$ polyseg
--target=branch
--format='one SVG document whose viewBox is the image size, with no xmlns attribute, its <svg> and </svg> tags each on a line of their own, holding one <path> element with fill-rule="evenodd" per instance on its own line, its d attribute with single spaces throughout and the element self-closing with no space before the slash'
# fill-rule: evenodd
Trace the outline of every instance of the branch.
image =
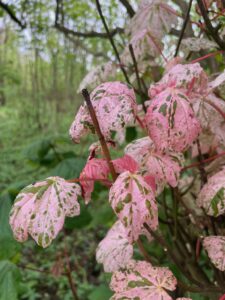
<svg viewBox="0 0 225 300">
<path fill-rule="evenodd" d="M 129 2 L 128 0 L 119 0 L 123 5 L 126 9 L 128 14 L 131 18 L 135 15 L 135 12 L 133 8 Z"/>
<path fill-rule="evenodd" d="M 125 78 L 128 84 L 130 84 L 130 81 L 125 69 L 124 68 L 121 61 L 120 56 L 113 39 L 112 35 L 111 35 L 106 22 L 105 19 L 105 18 L 102 12 L 101 6 L 99 0 L 96 0 L 96 4 L 98 12 L 104 26 L 105 30 L 107 34 L 108 39 L 109 39 L 116 56 L 117 59 L 120 65 L 121 71 L 122 71 Z"/>
<path fill-rule="evenodd" d="M 178 42 L 174 56 L 175 57 L 177 56 L 180 46 L 182 40 L 184 36 L 185 30 L 189 20 L 190 12 L 192 5 L 193 0 L 190 0 L 189 3 L 189 4 L 186 16 L 185 17 L 184 24 L 183 22 L 182 30 L 181 30 Z"/>
<path fill-rule="evenodd" d="M 222 40 L 221 39 L 216 28 L 213 27 L 209 18 L 206 10 L 204 5 L 204 1 L 200 0 L 197 0 L 198 5 L 201 12 L 203 18 L 208 31 L 213 40 L 218 44 L 221 49 L 225 50 L 225 42 Z"/>
<path fill-rule="evenodd" d="M 61 32 L 65 34 L 69 34 L 73 36 L 87 38 L 108 38 L 108 34 L 107 33 L 103 33 L 94 31 L 84 32 L 78 32 L 68 28 L 60 24 L 56 23 L 55 24 L 55 28 L 59 30 Z M 123 33 L 125 31 L 121 28 L 117 27 L 109 32 L 110 37 L 112 37 L 119 33 Z"/>
<path fill-rule="evenodd" d="M 100 142 L 101 144 L 102 150 L 103 152 L 108 165 L 113 179 L 113 181 L 115 181 L 117 177 L 117 175 L 113 165 L 108 147 L 104 137 L 101 131 L 98 120 L 96 116 L 95 111 L 91 102 L 89 93 L 88 93 L 87 89 L 83 89 L 85 90 L 82 90 L 82 94 L 87 105 L 92 121 Z"/>
<path fill-rule="evenodd" d="M 55 20 L 55 28 L 66 35 L 71 35 L 76 37 L 91 38 L 108 38 L 108 34 L 107 33 L 95 32 L 97 31 L 81 32 L 75 31 L 64 26 L 63 24 L 64 23 L 59 20 L 60 13 L 63 15 L 62 3 L 61 0 L 56 0 Z M 119 33 L 123 33 L 125 31 L 121 28 L 117 27 L 109 32 L 109 35 L 112 37 L 117 34 Z"/>
<path fill-rule="evenodd" d="M 10 5 L 4 3 L 0 0 L 0 6 L 10 17 L 13 21 L 19 25 L 21 29 L 25 29 L 26 27 L 26 22 L 24 23 L 16 17 L 15 13 L 13 11 L 10 7 Z"/>
</svg>

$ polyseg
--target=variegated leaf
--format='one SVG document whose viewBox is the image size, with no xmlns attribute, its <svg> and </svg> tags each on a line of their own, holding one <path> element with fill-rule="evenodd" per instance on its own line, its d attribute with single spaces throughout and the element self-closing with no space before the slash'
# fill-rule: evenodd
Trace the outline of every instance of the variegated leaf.
<svg viewBox="0 0 225 300">
<path fill-rule="evenodd" d="M 203 187 L 198 196 L 197 201 L 198 206 L 204 208 L 205 211 L 208 215 L 216 217 L 225 213 L 225 169 L 222 170 L 209 178 L 208 181 Z"/>
<path fill-rule="evenodd" d="M 143 177 L 139 175 L 131 173 L 127 171 L 119 175 L 119 176 L 113 185 L 110 190 L 109 196 L 109 200 L 111 205 L 118 217 L 125 227 L 129 242 L 133 243 L 132 242 L 137 240 L 140 234 L 144 232 L 143 224 L 146 223 L 154 230 L 158 227 L 158 211 L 157 206 L 152 189 L 145 181 Z"/>
<path fill-rule="evenodd" d="M 10 223 L 15 237 L 19 242 L 23 242 L 27 240 L 29 233 L 40 246 L 45 247 L 49 246 L 54 238 L 55 238 L 63 226 L 65 217 L 67 216 L 72 217 L 80 214 L 80 206 L 77 200 L 78 196 L 82 193 L 79 185 L 74 183 L 70 183 L 59 177 L 50 177 L 45 180 L 28 186 L 19 193 L 12 208 L 10 215 Z"/>
<path fill-rule="evenodd" d="M 120 173 L 119 174 L 125 171 L 130 171 L 131 173 L 135 173 L 138 169 L 138 165 L 136 161 L 130 156 L 126 154 L 122 157 L 114 160 L 112 162 L 114 166 L 116 173 Z"/>
<path fill-rule="evenodd" d="M 128 242 L 127 235 L 123 224 L 118 220 L 108 232 L 106 236 L 100 243 L 96 251 L 96 258 L 98 262 L 104 264 L 104 272 L 115 272 L 121 268 L 125 267 L 132 257 L 133 255 L 133 246 Z"/>
<path fill-rule="evenodd" d="M 153 267 L 150 263 L 143 261 L 136 261 L 132 260 L 126 268 L 116 272 L 113 274 L 110 286 L 115 293 L 110 300 L 118 300 L 123 299 L 132 300 L 136 299 L 147 300 L 172 300 L 172 299 L 167 292 L 167 290 L 171 291 L 175 290 L 177 282 L 175 277 L 169 269 L 164 267 Z"/>
<path fill-rule="evenodd" d="M 147 129 L 151 139 L 154 141 L 157 150 L 164 151 L 170 149 L 179 152 L 185 151 L 197 138 L 201 130 L 201 128 L 198 120 L 195 118 L 193 110 L 188 97 L 184 94 L 182 90 L 175 88 L 168 88 L 155 96 L 150 105 L 147 111 L 146 118 Z"/>
<path fill-rule="evenodd" d="M 84 168 L 80 174 L 80 182 L 82 189 L 82 194 L 85 200 L 86 204 L 90 202 L 91 198 L 91 193 L 93 192 L 94 188 L 94 182 L 97 180 L 107 180 L 109 173 L 110 173 L 107 161 L 104 159 L 93 158 L 88 160 Z"/>
<path fill-rule="evenodd" d="M 136 116 L 137 110 L 137 106 L 133 89 L 129 86 L 120 82 L 108 82 L 100 85 L 91 93 L 90 98 L 96 114 L 101 130 L 104 136 L 108 140 L 112 140 L 112 133 L 115 132 L 120 135 L 125 135 L 125 126 L 128 125 L 134 124 Z M 70 129 L 70 133 L 71 137 L 75 142 L 79 142 L 81 137 L 85 136 L 89 132 L 94 132 L 95 130 L 91 119 L 89 113 L 87 106 L 84 103 L 80 108 Z"/>
<path fill-rule="evenodd" d="M 182 64 L 178 64 L 171 68 L 165 74 L 160 81 L 150 86 L 149 92 L 148 93 L 150 98 L 154 97 L 163 91 L 168 87 L 174 87 L 179 88 L 189 95 L 190 99 L 205 95 L 208 93 L 208 78 L 206 74 L 198 62 L 193 64 L 188 64 L 184 65 Z"/>
<path fill-rule="evenodd" d="M 209 237 L 205 237 L 203 241 L 203 246 L 207 252 L 209 257 L 212 262 L 216 267 L 217 268 L 222 271 L 225 271 L 225 237 L 223 236 L 207 236 Z"/>
</svg>

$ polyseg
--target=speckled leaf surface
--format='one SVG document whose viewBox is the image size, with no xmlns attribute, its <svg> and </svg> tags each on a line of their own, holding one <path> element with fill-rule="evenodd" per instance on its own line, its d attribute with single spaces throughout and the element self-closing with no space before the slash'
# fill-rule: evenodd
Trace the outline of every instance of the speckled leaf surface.
<svg viewBox="0 0 225 300">
<path fill-rule="evenodd" d="M 217 268 L 222 271 L 225 271 L 225 237 L 223 236 L 209 236 L 203 239 L 203 245 L 208 254 L 209 257 L 212 262 L 216 267 Z"/>
<path fill-rule="evenodd" d="M 96 88 L 93 91 L 90 95 L 91 101 L 95 111 L 101 130 L 105 138 L 110 140 L 112 137 L 112 132 L 116 132 L 120 135 L 125 135 L 125 126 L 127 125 L 134 124 L 137 111 L 137 106 L 135 98 L 134 90 L 129 86 L 120 82 L 116 81 L 114 82 L 107 82 L 100 85 Z M 75 142 L 79 142 L 81 137 L 85 136 L 89 132 L 95 132 L 94 127 L 91 119 L 89 113 L 87 106 L 84 103 L 80 108 L 70 129 L 70 136 Z"/>
<path fill-rule="evenodd" d="M 54 238 L 55 238 L 63 226 L 65 217 L 67 216 L 72 217 L 80 214 L 80 206 L 77 200 L 78 196 L 82 193 L 79 185 L 74 183 L 67 183 L 64 179 L 57 177 L 50 177 L 45 180 L 28 186 L 19 193 L 12 208 L 10 216 L 10 223 L 15 237 L 18 241 L 23 242 L 27 240 L 29 233 L 37 243 L 37 244 L 43 247 L 49 246 Z"/>
<path fill-rule="evenodd" d="M 105 272 L 115 272 L 121 268 L 125 267 L 132 257 L 133 255 L 133 247 L 128 241 L 127 235 L 125 229 L 123 225 L 120 221 L 117 221 L 108 232 L 106 236 L 100 243 L 96 251 L 96 258 L 98 262 L 103 264 Z"/>
<path fill-rule="evenodd" d="M 167 290 L 171 291 L 175 290 L 177 282 L 175 277 L 169 269 L 164 267 L 153 267 L 150 263 L 142 261 L 136 261 L 132 260 L 128 266 L 124 269 L 116 272 L 113 274 L 111 282 L 111 288 L 115 293 L 111 300 L 131 299 L 144 300 L 173 300 L 166 291 Z"/>
<path fill-rule="evenodd" d="M 156 202 L 154 196 L 154 194 L 150 186 L 145 182 L 143 177 L 139 175 L 131 173 L 127 171 L 119 175 L 119 176 L 113 185 L 110 190 L 109 196 L 109 200 L 112 207 L 120 220 L 125 227 L 129 242 L 133 243 L 132 242 L 137 240 L 140 234 L 144 232 L 143 224 L 146 223 L 154 230 L 158 227 L 158 211 Z"/>
<path fill-rule="evenodd" d="M 104 159 L 93 158 L 89 160 L 88 160 L 85 166 L 80 175 L 80 182 L 82 189 L 82 193 L 86 204 L 90 202 L 91 198 L 91 193 L 93 192 L 94 188 L 94 182 L 97 180 L 106 180 L 108 177 L 110 171 L 106 160 Z"/>
<path fill-rule="evenodd" d="M 194 112 L 191 105 L 188 97 L 184 94 L 182 90 L 175 88 L 168 88 L 156 96 L 155 96 L 150 105 L 147 111 L 146 118 L 147 129 L 151 139 L 152 139 L 156 146 L 156 149 L 162 151 L 169 149 L 179 152 L 186 150 L 196 139 L 200 133 L 201 129 L 199 121 L 195 117 Z"/>
<path fill-rule="evenodd" d="M 197 201 L 198 206 L 204 208 L 205 211 L 208 215 L 216 217 L 225 213 L 225 169 L 222 170 L 209 178 L 208 181 L 203 187 L 198 196 Z"/>
</svg>

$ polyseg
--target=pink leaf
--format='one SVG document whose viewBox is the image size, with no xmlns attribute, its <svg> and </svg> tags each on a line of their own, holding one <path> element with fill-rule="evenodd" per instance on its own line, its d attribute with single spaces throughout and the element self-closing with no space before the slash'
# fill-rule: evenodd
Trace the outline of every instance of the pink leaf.
<svg viewBox="0 0 225 300">
<path fill-rule="evenodd" d="M 210 237 L 205 237 L 203 241 L 203 246 L 207 252 L 209 257 L 212 262 L 216 267 L 217 268 L 222 271 L 225 271 L 225 237 L 223 236 L 208 236 Z"/>
<path fill-rule="evenodd" d="M 85 75 L 80 84 L 77 91 L 79 94 L 84 88 L 88 88 L 91 90 L 95 88 L 98 85 L 111 79 L 116 77 L 116 73 L 118 68 L 117 64 L 110 61 L 106 63 L 98 66 L 93 69 Z"/>
<path fill-rule="evenodd" d="M 210 82 L 208 86 L 210 91 L 211 91 L 221 85 L 225 83 L 225 71 L 224 71 L 212 81 Z"/>
<path fill-rule="evenodd" d="M 154 230 L 158 227 L 158 211 L 156 202 L 154 198 L 154 194 L 150 186 L 144 181 L 143 177 L 139 175 L 133 174 L 127 171 L 119 175 L 119 176 L 113 185 L 110 190 L 109 196 L 109 200 L 111 205 L 118 217 L 125 227 L 127 234 L 129 242 L 133 243 L 132 242 L 137 240 L 139 236 L 143 231 L 143 224 L 146 223 Z"/>
<path fill-rule="evenodd" d="M 147 175 L 143 177 L 146 183 L 150 184 L 149 185 L 152 189 L 154 193 L 155 193 L 157 189 L 156 182 L 154 177 L 150 175 Z"/>
<path fill-rule="evenodd" d="M 153 99 L 151 104 L 147 111 L 146 118 L 146 122 L 148 131 L 151 138 L 154 142 L 156 146 L 157 150 L 164 151 L 170 149 L 179 152 L 186 150 L 191 144 L 195 141 L 199 134 L 201 129 L 198 120 L 195 118 L 193 110 L 188 98 L 181 90 L 174 88 L 168 88 L 159 94 Z"/>
<path fill-rule="evenodd" d="M 19 193 L 12 208 L 10 216 L 10 223 L 16 240 L 23 242 L 27 240 L 29 233 L 37 243 L 44 248 L 50 245 L 52 241 L 63 227 L 65 217 L 67 216 L 72 217 L 80 214 L 80 206 L 77 200 L 78 196 L 82 193 L 79 185 L 74 183 L 69 183 L 59 177 L 50 177 L 45 180 L 26 187 Z"/>
<path fill-rule="evenodd" d="M 161 40 L 163 36 L 167 33 L 169 33 L 173 24 L 176 25 L 177 21 L 177 17 L 175 11 L 168 5 L 164 1 L 160 0 L 154 0 L 150 1 L 142 0 L 136 13 L 129 23 L 126 30 L 131 36 L 135 36 L 139 32 L 145 30 L 149 32 L 155 37 L 160 40 Z"/>
<path fill-rule="evenodd" d="M 136 172 L 138 168 L 138 164 L 137 163 L 132 157 L 128 155 L 124 155 L 123 157 L 113 160 L 112 162 L 116 171 L 116 173 L 121 173 L 125 171 L 131 171 L 129 172 L 134 173 Z"/>
<path fill-rule="evenodd" d="M 223 295 L 218 299 L 221 300 L 225 300 L 225 294 Z"/>
<path fill-rule="evenodd" d="M 116 132 L 120 135 L 125 135 L 125 126 L 131 124 L 135 123 L 135 118 L 137 111 L 137 106 L 133 89 L 129 86 L 120 82 L 108 82 L 100 85 L 91 93 L 90 97 L 102 132 L 104 136 L 107 140 L 111 140 L 112 132 Z M 72 138 L 75 142 L 79 142 L 80 138 L 86 135 L 89 131 L 94 132 L 94 127 L 87 108 L 86 104 L 80 107 L 80 108 L 70 129 L 70 134 Z"/>
<path fill-rule="evenodd" d="M 183 155 L 176 152 L 166 150 L 168 151 L 166 153 L 162 153 L 155 151 L 155 147 L 151 139 L 146 137 L 134 141 L 126 146 L 125 153 L 129 154 L 132 157 L 138 162 L 140 171 L 144 176 L 145 179 L 150 185 L 157 194 L 161 193 L 163 187 L 167 183 L 174 187 L 177 185 L 177 182 L 183 161 Z"/>
<path fill-rule="evenodd" d="M 183 156 L 178 153 L 174 153 L 170 150 L 169 154 L 163 154 L 156 152 L 151 152 L 148 156 L 146 160 L 145 167 L 146 165 L 147 174 L 154 177 L 157 181 L 162 181 L 169 184 L 173 187 L 177 186 L 180 173 L 181 169 L 181 163 L 183 160 Z"/>
<path fill-rule="evenodd" d="M 95 180 L 107 180 L 110 171 L 106 160 L 104 159 L 93 158 L 93 159 L 88 160 L 86 164 L 79 177 L 81 181 L 82 193 L 86 204 L 90 202 L 91 198 L 91 193 L 93 192 L 94 188 L 94 184 Z"/>
<path fill-rule="evenodd" d="M 133 255 L 133 246 L 129 244 L 124 226 L 119 220 L 113 226 L 108 232 L 106 236 L 100 243 L 96 251 L 96 258 L 99 263 L 103 263 L 105 272 L 115 272 L 121 268 L 125 267 L 132 257 Z"/>
<path fill-rule="evenodd" d="M 143 261 L 137 261 L 131 260 L 129 264 L 125 269 L 118 271 L 113 274 L 110 287 L 115 293 L 111 299 L 111 300 L 128 299 L 132 300 L 137 298 L 143 300 L 173 300 L 166 291 L 167 290 L 173 291 L 176 287 L 177 282 L 175 277 L 169 269 L 164 267 L 153 267 L 150 263 Z"/>
<path fill-rule="evenodd" d="M 208 79 L 206 74 L 198 62 L 194 64 L 188 64 L 184 65 L 182 64 L 178 64 L 173 67 L 164 75 L 160 81 L 155 84 L 151 85 L 149 92 L 149 98 L 155 97 L 155 96 L 163 91 L 168 87 L 174 87 L 183 89 L 191 98 L 201 95 L 205 95 L 208 91 L 207 87 L 208 83 Z"/>
<path fill-rule="evenodd" d="M 216 217 L 225 213 L 225 169 L 223 169 L 223 170 L 217 173 L 208 179 L 208 181 L 203 187 L 199 194 L 197 199 L 197 203 L 199 207 L 203 207 L 205 211 L 208 215 Z"/>
<path fill-rule="evenodd" d="M 125 149 L 124 151 L 125 153 L 126 154 L 132 157 L 140 166 L 143 165 L 144 162 L 146 157 L 153 148 L 154 150 L 154 145 L 152 140 L 147 136 L 147 137 L 142 138 L 132 141 L 132 143 L 128 144 Z"/>
</svg>

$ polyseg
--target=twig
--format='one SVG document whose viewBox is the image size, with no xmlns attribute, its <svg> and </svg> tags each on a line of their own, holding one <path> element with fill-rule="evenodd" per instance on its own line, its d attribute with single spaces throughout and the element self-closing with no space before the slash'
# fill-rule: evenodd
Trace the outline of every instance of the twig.
<svg viewBox="0 0 225 300">
<path fill-rule="evenodd" d="M 207 163 L 212 161 L 225 155 L 225 152 L 222 152 L 218 154 L 206 159 L 202 161 L 203 163 Z M 195 162 L 197 163 L 194 163 L 184 167 L 185 168 L 182 168 L 181 172 L 187 171 L 186 170 L 191 168 L 198 167 L 200 164 L 200 162 Z"/>
<path fill-rule="evenodd" d="M 207 54 L 203 56 L 193 60 L 189 62 L 187 63 L 189 64 L 193 64 L 197 62 L 199 62 L 210 57 L 215 56 L 215 55 L 224 53 L 224 50 L 220 50 L 210 53 Z"/>
<path fill-rule="evenodd" d="M 120 65 L 121 71 L 122 71 L 125 78 L 128 84 L 130 84 L 130 81 L 125 69 L 124 68 L 121 61 L 119 53 L 114 42 L 113 38 L 110 34 L 107 23 L 106 24 L 105 18 L 102 12 L 101 6 L 99 0 L 96 0 L 96 4 L 98 12 L 103 24 L 109 39 L 115 53 L 117 59 Z"/>
<path fill-rule="evenodd" d="M 13 21 L 19 25 L 21 29 L 25 29 L 26 27 L 26 22 L 23 23 L 22 21 L 18 19 L 12 9 L 11 9 L 10 5 L 7 4 L 2 2 L 1 0 L 0 2 L 0 6 L 10 17 Z"/>
<path fill-rule="evenodd" d="M 113 180 L 114 181 L 116 180 L 117 176 L 115 169 L 111 160 L 111 158 L 109 150 L 107 144 L 103 135 L 100 128 L 99 123 L 96 116 L 93 106 L 91 102 L 89 93 L 88 93 L 87 89 L 83 89 L 82 92 L 82 94 L 87 105 L 92 121 L 98 136 L 99 140 L 101 144 L 102 150 L 104 154 L 106 160 L 110 170 Z"/>
<path fill-rule="evenodd" d="M 165 247 L 168 254 L 170 257 L 183 273 L 188 279 L 199 287 L 202 287 L 203 285 L 192 277 L 192 276 L 189 272 L 184 270 L 184 268 L 180 263 L 180 262 L 174 254 L 173 251 L 164 239 L 152 230 L 148 225 L 149 224 L 144 223 L 144 226 L 146 229 L 155 239 L 165 250 Z"/>
<path fill-rule="evenodd" d="M 128 0 L 119 0 L 123 5 L 126 9 L 128 14 L 131 18 L 135 15 L 135 12 L 133 8 L 129 2 Z"/>
<path fill-rule="evenodd" d="M 146 261 L 147 261 L 153 264 L 152 258 L 151 258 L 144 247 L 144 246 L 141 240 L 139 239 L 141 238 L 139 238 L 136 243 L 137 243 L 138 248 L 139 250 L 142 254 Z"/>
<path fill-rule="evenodd" d="M 139 91 L 142 96 L 141 99 L 144 111 L 146 113 L 147 110 L 145 105 L 144 98 L 145 97 L 147 96 L 142 92 L 142 86 L 140 78 L 139 73 L 138 67 L 136 59 L 132 45 L 133 44 L 129 44 L 129 49 L 133 62 L 136 76 L 137 80 L 138 86 Z"/>
<path fill-rule="evenodd" d="M 72 293 L 75 300 L 79 300 L 79 298 L 77 294 L 77 290 L 72 277 L 72 273 L 70 263 L 69 256 L 66 248 L 65 246 L 64 253 L 66 261 L 66 268 L 67 270 L 66 275 L 68 279 Z"/>
<path fill-rule="evenodd" d="M 207 176 L 204 166 L 204 161 L 202 153 L 199 139 L 197 139 L 196 142 L 198 151 L 199 165 L 199 169 L 201 177 L 201 185 L 203 186 L 207 181 Z"/>
<path fill-rule="evenodd" d="M 178 42 L 174 56 L 175 57 L 176 57 L 179 51 L 180 45 L 182 41 L 185 31 L 187 25 L 189 20 L 190 12 L 192 5 L 193 0 L 190 0 L 189 3 L 189 4 L 186 16 L 185 17 L 184 21 L 180 34 L 178 41 Z"/>
<path fill-rule="evenodd" d="M 218 44 L 221 49 L 225 50 L 225 42 L 222 40 L 221 39 L 216 28 L 213 27 L 211 22 L 208 16 L 207 12 L 205 8 L 204 1 L 200 0 L 197 0 L 198 5 L 201 12 L 203 18 L 208 31 L 213 40 Z"/>
</svg>

